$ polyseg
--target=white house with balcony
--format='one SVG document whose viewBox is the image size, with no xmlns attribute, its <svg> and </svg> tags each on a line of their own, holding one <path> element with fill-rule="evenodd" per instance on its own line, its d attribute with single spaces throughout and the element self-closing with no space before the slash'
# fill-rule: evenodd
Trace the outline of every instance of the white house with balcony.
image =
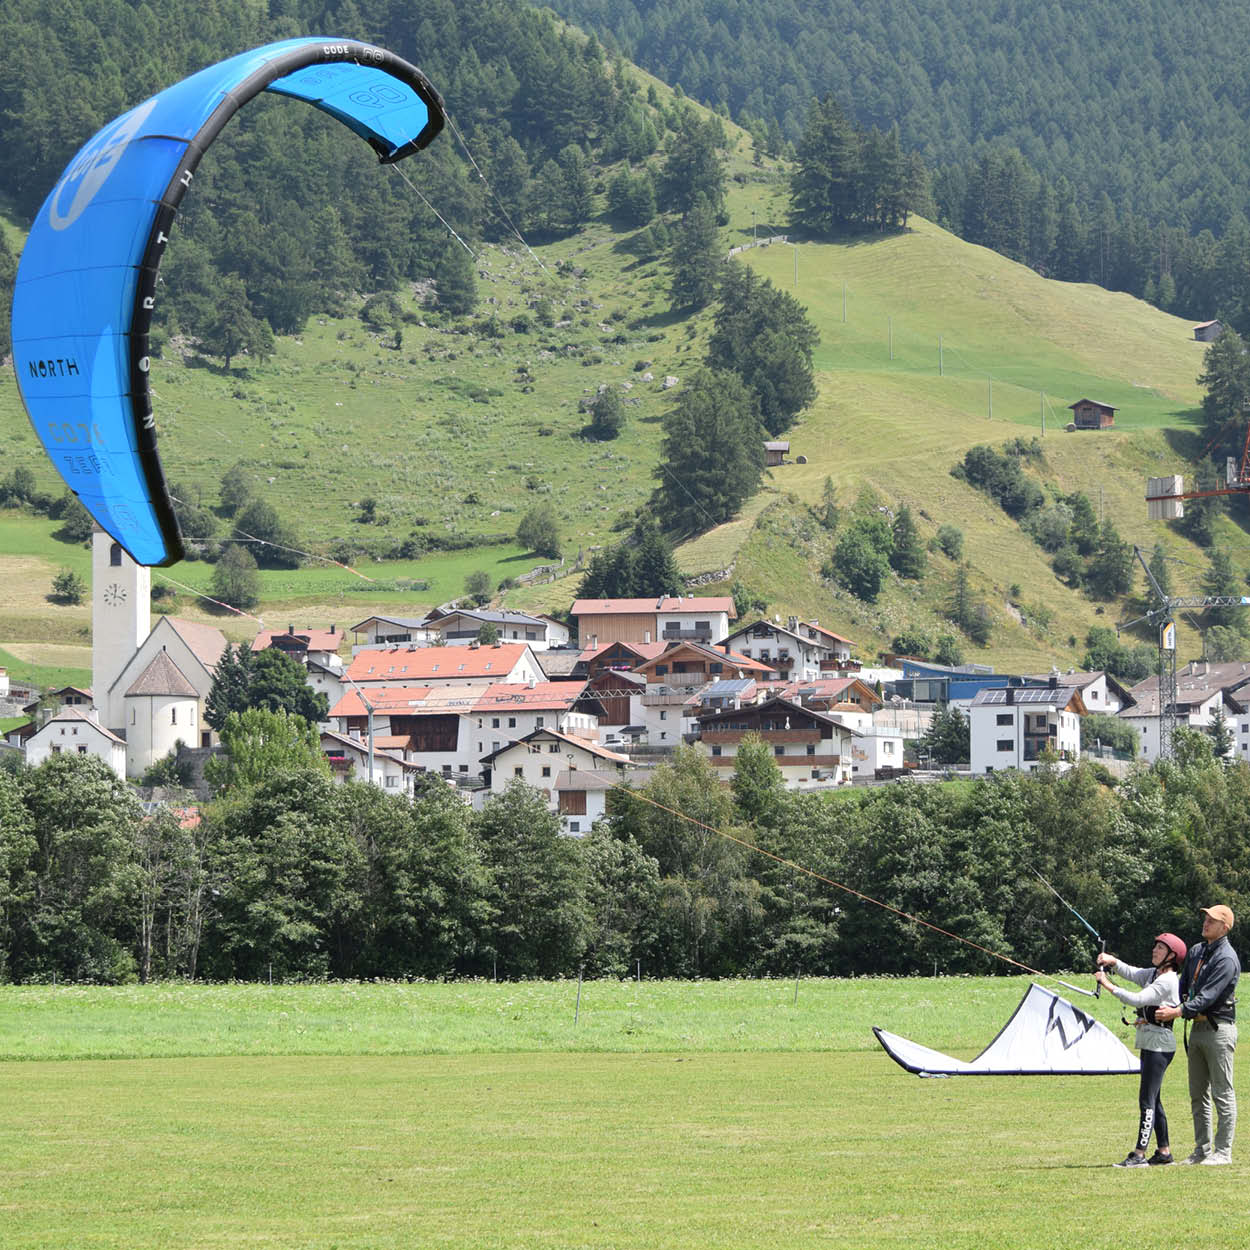
<svg viewBox="0 0 1250 1250">
<path fill-rule="evenodd" d="M 433 643 L 441 645 L 467 645 L 478 639 L 482 627 L 488 625 L 494 628 L 501 642 L 526 642 L 532 650 L 539 651 L 566 646 L 569 642 L 570 632 L 567 626 L 551 617 L 541 614 L 532 615 L 516 611 L 489 609 L 455 608 L 443 611 L 435 611 L 426 618 L 425 627 Z"/>
<path fill-rule="evenodd" d="M 323 730 L 320 735 L 321 750 L 329 763 L 333 780 L 340 784 L 349 780 L 370 781 L 370 746 L 368 739 Z M 387 793 L 412 797 L 414 790 L 414 779 L 419 767 L 406 761 L 398 755 L 381 748 L 375 740 L 372 752 L 372 783 Z"/>
<path fill-rule="evenodd" d="M 976 693 L 969 708 L 971 772 L 985 773 L 1010 769 L 1033 771 L 1040 765 L 1048 751 L 1069 762 L 1076 762 L 1080 756 L 1080 721 L 1087 711 L 1078 689 L 1055 684 L 1042 687 L 985 688 Z"/>
<path fill-rule="evenodd" d="M 104 761 L 120 779 L 126 776 L 126 743 L 120 738 L 77 707 L 64 707 L 38 730 L 27 738 L 25 744 L 25 758 L 28 765 L 33 767 L 58 754 L 94 755 Z"/>
<path fill-rule="evenodd" d="M 736 651 L 776 669 L 779 681 L 812 682 L 837 671 L 848 651 L 821 632 L 802 634 L 798 617 L 790 617 L 784 627 L 779 622 L 762 619 L 734 630 L 724 641 Z"/>
<path fill-rule="evenodd" d="M 558 783 L 563 779 L 566 791 L 576 789 L 572 778 L 562 776 L 567 773 L 596 772 L 615 783 L 623 779 L 630 762 L 628 756 L 606 749 L 595 742 L 549 729 L 541 729 L 486 756 L 481 762 L 489 774 L 490 794 L 500 794 L 515 781 L 520 781 L 541 791 L 552 809 L 558 810 Z M 585 832 L 587 826 L 567 832 Z M 569 816 L 590 814 L 568 811 Z"/>
</svg>

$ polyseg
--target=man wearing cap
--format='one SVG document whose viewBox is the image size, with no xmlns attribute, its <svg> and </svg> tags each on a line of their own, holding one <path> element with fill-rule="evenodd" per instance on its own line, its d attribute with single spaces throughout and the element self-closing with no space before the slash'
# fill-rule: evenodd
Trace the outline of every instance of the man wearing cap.
<svg viewBox="0 0 1250 1250">
<path fill-rule="evenodd" d="M 1179 1016 L 1193 1023 L 1187 1042 L 1189 1087 L 1195 1134 L 1195 1151 L 1182 1163 L 1211 1165 L 1230 1164 L 1236 1117 L 1236 1102 L 1233 1078 L 1233 1062 L 1237 1036 L 1235 1020 L 1235 988 L 1241 971 L 1239 959 L 1226 938 L 1235 923 L 1232 909 L 1222 904 L 1202 909 L 1202 940 L 1190 948 L 1179 980 L 1181 1007 L 1157 1007 L 1155 1016 L 1162 1024 Z M 1218 1115 L 1218 1125 L 1212 1142 L 1211 1119 L 1212 1100 Z"/>
</svg>

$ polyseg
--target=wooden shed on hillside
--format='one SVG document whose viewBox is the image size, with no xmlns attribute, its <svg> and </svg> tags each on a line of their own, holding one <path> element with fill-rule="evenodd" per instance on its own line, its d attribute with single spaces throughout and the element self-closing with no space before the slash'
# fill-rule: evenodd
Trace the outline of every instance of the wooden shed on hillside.
<svg viewBox="0 0 1250 1250">
<path fill-rule="evenodd" d="M 765 441 L 764 446 L 766 457 L 766 467 L 783 465 L 785 456 L 790 452 L 790 445 L 789 441 Z"/>
<path fill-rule="evenodd" d="M 1068 407 L 1073 411 L 1073 424 L 1076 429 L 1100 429 L 1109 428 L 1114 425 L 1114 416 L 1117 408 L 1084 397 Z"/>
<path fill-rule="evenodd" d="M 1217 319 L 1204 322 L 1194 326 L 1193 330 L 1194 340 L 1201 342 L 1212 342 L 1219 338 L 1223 331 L 1222 322 Z"/>
</svg>

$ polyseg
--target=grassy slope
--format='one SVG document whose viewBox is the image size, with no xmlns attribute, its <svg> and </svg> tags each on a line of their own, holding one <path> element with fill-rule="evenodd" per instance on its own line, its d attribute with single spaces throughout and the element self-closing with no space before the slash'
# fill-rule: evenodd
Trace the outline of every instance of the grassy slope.
<svg viewBox="0 0 1250 1250">
<path fill-rule="evenodd" d="M 784 245 L 748 251 L 744 259 L 804 302 L 821 330 L 819 399 L 789 437 L 808 464 L 779 467 L 739 519 L 683 546 L 678 561 L 690 574 L 728 568 L 779 615 L 800 610 L 855 638 L 868 659 L 906 624 L 940 628 L 955 569 L 937 556 L 922 587 L 892 583 L 874 608 L 819 582 L 828 536 L 794 534 L 789 496 L 813 504 L 830 475 L 846 505 L 869 483 L 889 505 L 911 503 L 926 538 L 946 519 L 964 528 L 974 588 L 987 599 L 998 625 L 990 649 L 968 656 L 1012 668 L 1078 663 L 1086 629 L 1127 614 L 1114 604 L 1104 610 L 1056 581 L 1043 554 L 985 498 L 948 475 L 968 445 L 1039 432 L 1043 402 L 1047 418 L 1045 479 L 1061 490 L 1084 489 L 1128 537 L 1148 547 L 1161 538 L 1173 552 L 1203 565 L 1193 546 L 1144 520 L 1143 478 L 1184 467 L 1171 447 L 1194 422 L 1201 353 L 1186 324 L 1123 295 L 1051 281 L 919 220 L 903 236 L 799 247 L 797 288 L 794 249 Z M 360 537 L 401 539 L 417 520 L 472 534 L 509 533 L 532 503 L 550 499 L 562 519 L 570 555 L 612 540 L 611 521 L 647 497 L 659 449 L 664 375 L 687 376 L 698 362 L 708 319 L 673 323 L 666 313 L 664 266 L 637 263 L 608 224 L 596 221 L 578 236 L 537 249 L 546 272 L 519 249 L 483 248 L 480 315 L 496 312 L 505 324 L 542 294 L 549 294 L 567 325 L 492 338 L 436 326 L 406 325 L 398 351 L 353 319 L 316 318 L 298 339 L 281 340 L 274 361 L 234 376 L 187 364 L 172 350 L 153 372 L 168 476 L 198 487 L 211 502 L 220 472 L 240 458 L 251 464 L 258 488 L 316 544 Z M 465 573 L 479 566 L 512 576 L 538 562 L 503 546 L 399 565 L 361 563 L 375 585 L 331 567 L 266 577 L 262 617 L 344 622 L 380 609 L 414 611 L 460 591 Z M 83 557 L 49 538 L 53 526 L 20 521 L 0 548 L 0 570 L 18 600 L 0 606 L 0 642 L 82 644 L 88 612 L 45 603 L 52 572 Z M 758 180 L 738 135 L 726 243 L 744 242 L 785 216 L 780 184 Z M 631 383 L 628 431 L 611 445 L 583 441 L 578 404 L 601 384 Z M 54 480 L 9 386 L 0 387 L 0 422 L 15 464 L 30 464 L 50 490 Z M 1065 435 L 1066 405 L 1085 394 L 1120 407 L 1114 432 Z M 575 596 L 577 577 L 508 593 L 512 606 L 562 608 Z M 387 522 L 380 529 L 356 524 L 354 502 L 371 494 Z M 195 589 L 206 588 L 212 570 L 185 563 L 172 575 Z M 431 579 L 423 595 L 392 588 L 396 578 Z M 200 609 L 188 594 L 176 610 L 194 616 Z M 255 623 L 237 620 L 227 631 L 243 637 Z M 1197 571 L 1176 578 L 1182 590 L 1196 583 Z M 944 376 L 938 376 L 938 336 L 942 336 Z M 655 380 L 642 383 L 644 359 Z M 578 272 L 556 273 L 562 259 Z M 1182 630 L 1182 653 L 1195 644 Z"/>
<path fill-rule="evenodd" d="M 578 1028 L 571 1023 L 575 985 L 258 987 L 147 987 L 124 990 L 0 988 L 0 1022 L 16 1016 L 30 1061 L 0 1063 L 0 1141 L 6 1247 L 23 1250 L 271 1245 L 322 1250 L 402 1247 L 811 1247 L 1123 1247 L 1126 1227 L 1091 1207 L 1093 1191 L 1146 1227 L 1173 1223 L 1180 1208 L 1195 1241 L 1237 1241 L 1236 1195 L 1244 1163 L 1210 1175 L 1191 1168 L 1128 1178 L 1106 1166 L 1123 1155 L 1137 1119 L 1134 1077 L 921 1081 L 905 1074 L 874 1046 L 868 1027 L 876 1022 L 958 1054 L 978 1050 L 1007 1017 L 1023 981 L 1022 980 L 804 981 L 795 1005 L 791 983 L 587 984 Z M 214 1057 L 50 1061 L 70 1039 L 117 1054 L 152 1054 L 152 1040 L 180 1033 L 199 1051 L 204 1023 L 224 1046 Z M 1182 1056 L 1164 1079 L 1177 1149 L 1189 1147 Z M 438 1055 L 420 1040 L 432 1022 L 483 1043 Z M 378 1051 L 378 1029 L 401 1046 Z"/>
</svg>

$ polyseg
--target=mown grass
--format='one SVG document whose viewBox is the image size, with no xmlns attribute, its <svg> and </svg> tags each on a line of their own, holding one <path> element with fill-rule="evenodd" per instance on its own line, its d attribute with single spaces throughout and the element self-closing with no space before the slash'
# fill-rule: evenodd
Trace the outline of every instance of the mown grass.
<svg viewBox="0 0 1250 1250">
<path fill-rule="evenodd" d="M 792 983 L 586 984 L 578 1028 L 571 1023 L 576 985 L 157 987 L 124 990 L 9 988 L 0 991 L 0 1020 L 12 1038 L 14 1014 L 44 1037 L 28 1053 L 55 1053 L 64 1032 L 93 1047 L 110 1032 L 118 1053 L 143 1054 L 160 1037 L 199 1038 L 205 1023 L 232 1046 L 220 1056 L 0 1062 L 0 1200 L 6 1249 L 277 1246 L 314 1250 L 398 1247 L 984 1247 L 1122 1247 L 1146 1229 L 1174 1228 L 1182 1210 L 1187 1240 L 1237 1245 L 1245 1225 L 1238 1196 L 1244 1168 L 1113 1171 L 1136 1126 L 1134 1077 L 916 1080 L 877 1050 L 867 1028 L 878 1021 L 938 1047 L 972 1052 L 993 1037 L 1024 985 L 1018 980 L 945 979 L 908 981 L 802 981 L 796 1007 Z M 338 1053 L 290 1054 L 296 1036 L 277 1022 L 302 1000 L 305 1019 L 321 1015 L 360 1026 Z M 460 1053 L 369 1051 L 370 1028 L 402 1042 L 415 1003 L 468 1048 Z M 1178 1150 L 1189 1144 L 1182 1059 L 1163 1086 Z M 600 1050 L 565 1043 L 603 1026 L 601 1016 L 615 1017 L 613 1044 Z M 270 1053 L 241 1049 L 250 1029 Z M 617 1027 L 632 1012 L 642 1023 L 632 1035 Z"/>
</svg>

